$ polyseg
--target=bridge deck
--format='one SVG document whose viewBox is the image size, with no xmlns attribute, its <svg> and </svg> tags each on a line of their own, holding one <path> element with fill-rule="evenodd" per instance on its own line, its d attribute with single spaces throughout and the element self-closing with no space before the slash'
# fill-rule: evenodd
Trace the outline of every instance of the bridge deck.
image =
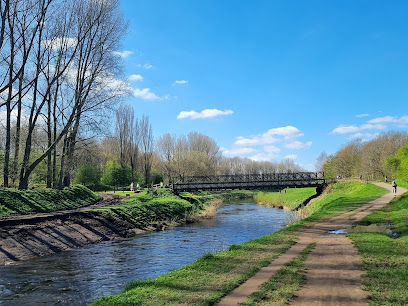
<svg viewBox="0 0 408 306">
<path fill-rule="evenodd" d="M 172 183 L 172 187 L 174 191 L 216 190 L 229 189 L 272 189 L 302 187 L 320 187 L 326 183 L 323 172 L 302 172 L 300 173 L 283 173 L 263 174 L 241 175 L 204 176 L 187 177 L 181 180 Z"/>
</svg>

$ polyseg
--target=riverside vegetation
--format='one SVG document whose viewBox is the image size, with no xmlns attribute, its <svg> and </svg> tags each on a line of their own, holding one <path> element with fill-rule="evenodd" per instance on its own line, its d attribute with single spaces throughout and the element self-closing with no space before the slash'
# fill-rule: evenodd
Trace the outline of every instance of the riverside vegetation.
<svg viewBox="0 0 408 306">
<path fill-rule="evenodd" d="M 9 188 L 0 188 L 0 216 L 7 216 L 13 214 L 21 214 L 39 212 L 49 212 L 64 209 L 73 209 L 92 204 L 101 198 L 98 195 L 82 185 L 77 185 L 62 190 L 50 189 L 20 190 Z"/>
<path fill-rule="evenodd" d="M 163 304 L 170 305 L 212 305 L 240 284 L 244 282 L 256 273 L 261 267 L 265 266 L 296 243 L 296 230 L 303 226 L 320 219 L 327 219 L 354 209 L 386 193 L 384 189 L 373 185 L 360 182 L 339 182 L 334 185 L 328 194 L 313 203 L 309 209 L 312 213 L 309 217 L 294 223 L 280 231 L 240 245 L 233 245 L 227 250 L 213 254 L 209 253 L 193 263 L 169 273 L 156 278 L 143 281 L 135 281 L 130 283 L 121 294 L 103 297 L 96 301 L 92 305 L 159 305 Z M 301 281 L 301 277 L 302 267 L 303 257 L 299 257 L 297 263 L 290 263 L 296 267 L 291 270 L 292 277 L 288 277 L 286 273 L 280 273 L 276 281 L 286 283 L 285 293 L 279 299 L 279 303 L 285 304 L 291 297 Z M 272 299 L 275 293 L 264 293 L 267 299 Z"/>
</svg>

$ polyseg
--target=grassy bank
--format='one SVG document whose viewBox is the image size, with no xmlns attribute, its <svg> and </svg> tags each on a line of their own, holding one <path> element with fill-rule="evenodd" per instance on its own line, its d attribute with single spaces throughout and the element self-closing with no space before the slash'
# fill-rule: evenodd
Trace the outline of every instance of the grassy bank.
<svg viewBox="0 0 408 306">
<path fill-rule="evenodd" d="M 263 266 L 268 265 L 271 261 L 293 245 L 296 239 L 295 230 L 304 225 L 320 218 L 327 218 L 353 209 L 383 194 L 384 189 L 371 185 L 358 182 L 351 182 L 347 183 L 337 183 L 328 195 L 313 204 L 313 215 L 280 231 L 240 245 L 232 245 L 228 251 L 222 251 L 215 254 L 206 254 L 200 259 L 191 264 L 167 274 L 145 281 L 136 281 L 129 284 L 122 294 L 104 297 L 96 301 L 93 305 L 211 305 L 227 294 L 233 289 L 256 273 Z M 300 282 L 298 277 L 290 277 L 295 282 Z M 301 266 L 298 270 L 300 274 Z M 287 286 L 292 286 L 288 282 Z"/>
<path fill-rule="evenodd" d="M 301 212 L 303 216 L 308 218 L 304 219 L 305 222 L 315 221 L 322 218 L 324 219 L 328 219 L 359 207 L 363 204 L 381 196 L 389 191 L 371 184 L 367 184 L 362 182 L 353 181 L 337 182 L 331 187 L 330 191 L 321 198 L 313 203 L 313 205 L 309 205 L 303 208 Z"/>
<path fill-rule="evenodd" d="M 36 212 L 49 212 L 58 210 L 78 208 L 87 205 L 91 204 L 98 200 L 99 196 L 85 187 L 80 185 L 78 185 L 61 190 L 49 189 L 20 190 L 8 188 L 0 188 L 0 216 L 7 216 L 13 214 L 22 214 Z"/>
<path fill-rule="evenodd" d="M 142 228 L 149 228 L 150 226 L 159 224 L 164 225 L 196 218 L 205 213 L 207 208 L 216 202 L 219 204 L 224 200 L 229 200 L 243 198 L 253 197 L 254 192 L 248 191 L 232 191 L 224 193 L 208 192 L 200 192 L 192 193 L 182 192 L 179 196 L 175 195 L 168 189 L 158 189 L 140 193 L 126 199 L 120 205 L 108 206 L 102 208 L 90 209 L 90 211 L 97 212 L 103 214 L 109 214 L 131 222 L 137 227 Z"/>
<path fill-rule="evenodd" d="M 316 193 L 316 188 L 287 188 L 280 192 L 278 191 L 258 192 L 255 197 L 255 200 L 260 204 L 272 207 L 283 207 L 291 210 L 295 209 L 305 201 Z"/>
<path fill-rule="evenodd" d="M 384 208 L 368 216 L 363 220 L 362 224 L 366 226 L 374 224 L 392 228 L 397 236 L 393 238 L 389 234 L 382 232 L 371 232 L 365 231 L 363 227 L 361 232 L 347 234 L 354 242 L 360 253 L 363 257 L 364 267 L 367 271 L 364 283 L 366 289 L 370 294 L 369 298 L 371 305 L 408 305 L 408 194 L 405 194 L 394 200 Z"/>
</svg>

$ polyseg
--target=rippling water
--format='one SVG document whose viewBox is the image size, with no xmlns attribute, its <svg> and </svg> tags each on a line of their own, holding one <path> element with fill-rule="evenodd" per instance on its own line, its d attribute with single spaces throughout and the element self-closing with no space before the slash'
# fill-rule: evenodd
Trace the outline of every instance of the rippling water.
<svg viewBox="0 0 408 306">
<path fill-rule="evenodd" d="M 190 263 L 201 257 L 205 253 L 227 249 L 232 244 L 239 244 L 279 230 L 287 225 L 288 217 L 294 212 L 259 206 L 254 203 L 242 202 L 226 204 L 218 210 L 216 218 L 197 223 L 178 227 L 166 231 L 143 234 L 127 239 L 106 242 L 71 251 L 64 252 L 42 258 L 24 261 L 16 265 L 0 267 L 0 305 L 86 305 L 103 295 L 113 294 L 121 292 L 126 284 L 132 280 L 141 280 L 154 277 L 174 270 Z"/>
</svg>

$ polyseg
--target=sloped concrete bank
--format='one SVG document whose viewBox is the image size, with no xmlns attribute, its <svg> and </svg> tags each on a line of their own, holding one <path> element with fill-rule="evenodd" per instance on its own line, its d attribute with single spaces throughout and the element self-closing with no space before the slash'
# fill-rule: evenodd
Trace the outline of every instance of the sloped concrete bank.
<svg viewBox="0 0 408 306">
<path fill-rule="evenodd" d="M 9 264 L 18 261 L 51 254 L 62 251 L 80 247 L 90 244 L 110 240 L 117 238 L 129 237 L 137 233 L 145 232 L 145 230 L 136 228 L 132 223 L 113 216 L 99 214 L 88 212 L 69 212 L 71 213 L 41 215 L 37 215 L 19 220 L 16 219 L 0 221 L 0 265 Z"/>
</svg>

